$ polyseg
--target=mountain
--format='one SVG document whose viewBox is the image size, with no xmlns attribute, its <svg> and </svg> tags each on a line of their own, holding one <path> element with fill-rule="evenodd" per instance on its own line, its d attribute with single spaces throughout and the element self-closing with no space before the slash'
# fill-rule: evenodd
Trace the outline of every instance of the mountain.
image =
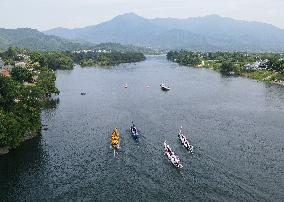
<svg viewBox="0 0 284 202">
<path fill-rule="evenodd" d="M 191 50 L 224 51 L 267 51 L 284 52 L 284 30 L 268 24 L 257 22 L 252 22 L 237 20 L 216 15 L 212 15 L 201 17 L 183 19 L 165 18 L 147 19 L 139 16 L 133 13 L 120 15 L 109 21 L 96 25 L 83 28 L 68 29 L 64 28 L 57 28 L 43 32 L 46 34 L 58 36 L 68 39 L 76 39 L 83 40 L 94 43 L 111 42 L 115 42 L 125 44 L 130 44 L 170 49 L 178 49 L 182 48 Z"/>
<path fill-rule="evenodd" d="M 81 28 L 71 29 L 59 28 L 53 29 L 43 33 L 50 35 L 54 35 L 69 39 L 82 39 L 94 43 L 109 42 L 113 42 L 126 44 L 145 45 L 145 42 L 149 42 L 150 40 L 149 36 L 154 36 L 160 33 L 163 28 L 156 25 L 150 22 L 146 19 L 131 13 L 123 15 L 116 17 L 110 21 L 98 25 Z"/>
<path fill-rule="evenodd" d="M 32 50 L 40 50 L 44 51 L 49 50 L 72 50 L 77 49 L 83 46 L 88 46 L 85 44 L 83 44 L 70 41 L 56 36 L 52 36 L 46 35 L 42 33 L 35 29 L 26 28 L 12 29 L 8 29 L 0 28 L 0 49 L 5 49 L 9 47 L 13 47 L 24 48 Z"/>
<path fill-rule="evenodd" d="M 153 19 L 152 22 L 160 26 L 166 27 L 170 29 L 182 29 L 189 32 L 205 37 L 209 43 L 215 46 L 219 47 L 234 48 L 238 50 L 267 51 L 271 50 L 278 51 L 284 51 L 284 30 L 281 29 L 269 24 L 257 22 L 252 22 L 230 19 L 232 18 L 221 17 L 217 15 L 209 15 L 209 16 L 193 18 L 183 19 Z"/>
</svg>

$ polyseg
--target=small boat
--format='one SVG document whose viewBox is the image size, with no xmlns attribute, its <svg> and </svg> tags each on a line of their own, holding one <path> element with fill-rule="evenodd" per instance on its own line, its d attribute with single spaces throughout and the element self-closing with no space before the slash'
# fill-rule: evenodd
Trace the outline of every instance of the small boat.
<svg viewBox="0 0 284 202">
<path fill-rule="evenodd" d="M 111 139 L 111 144 L 114 149 L 119 149 L 120 147 L 120 136 L 118 131 L 117 128 L 115 128 L 112 134 Z"/>
<path fill-rule="evenodd" d="M 162 84 L 160 85 L 161 89 L 161 90 L 165 91 L 169 91 L 170 89 L 171 88 L 165 85 L 166 84 Z"/>
<path fill-rule="evenodd" d="M 124 86 L 124 88 L 128 88 L 127 82 Z"/>
<path fill-rule="evenodd" d="M 81 92 L 81 95 L 86 95 L 86 93 L 85 92 Z"/>
<path fill-rule="evenodd" d="M 166 142 L 165 140 L 164 145 L 164 150 L 165 154 L 171 162 L 176 168 L 181 168 L 183 167 L 181 163 L 180 164 L 180 160 L 179 157 L 175 154 L 174 153 L 172 149 L 170 147 Z"/>
<path fill-rule="evenodd" d="M 139 132 L 138 131 L 138 130 L 133 122 L 132 121 L 132 126 L 130 128 L 131 133 L 133 138 L 135 139 L 133 140 L 138 140 L 140 136 Z"/>
<path fill-rule="evenodd" d="M 179 132 L 178 136 L 181 142 L 186 149 L 189 150 L 190 153 L 193 153 L 193 147 L 189 142 L 182 132 L 182 126 L 179 131 Z"/>
</svg>

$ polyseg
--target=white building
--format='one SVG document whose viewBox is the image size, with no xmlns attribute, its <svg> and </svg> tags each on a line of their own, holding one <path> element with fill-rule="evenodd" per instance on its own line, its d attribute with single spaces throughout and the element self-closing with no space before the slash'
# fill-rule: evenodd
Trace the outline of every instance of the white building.
<svg viewBox="0 0 284 202">
<path fill-rule="evenodd" d="M 256 62 L 252 64 L 248 64 L 244 65 L 244 69 L 249 70 L 263 70 L 267 69 L 268 66 L 267 65 L 268 60 L 267 59 L 263 61 L 256 61 Z"/>
<path fill-rule="evenodd" d="M 15 65 L 15 67 L 19 67 L 24 68 L 26 67 L 26 62 L 16 62 Z"/>
</svg>

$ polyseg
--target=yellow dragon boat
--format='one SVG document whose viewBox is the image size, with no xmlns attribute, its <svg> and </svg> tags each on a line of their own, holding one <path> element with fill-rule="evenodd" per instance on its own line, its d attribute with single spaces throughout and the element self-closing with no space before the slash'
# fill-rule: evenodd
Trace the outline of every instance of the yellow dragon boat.
<svg viewBox="0 0 284 202">
<path fill-rule="evenodd" d="M 116 148 L 119 149 L 120 147 L 120 136 L 118 131 L 116 127 L 112 133 L 111 140 L 111 145 L 114 147 L 112 148 Z"/>
</svg>

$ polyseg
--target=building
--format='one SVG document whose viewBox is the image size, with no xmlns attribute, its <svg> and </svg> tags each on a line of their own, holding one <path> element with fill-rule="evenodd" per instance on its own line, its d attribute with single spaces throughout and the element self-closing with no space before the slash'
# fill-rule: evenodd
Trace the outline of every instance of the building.
<svg viewBox="0 0 284 202">
<path fill-rule="evenodd" d="M 5 65 L 2 67 L 2 69 L 6 69 L 10 71 L 11 73 L 11 69 L 12 70 L 14 66 L 12 65 Z"/>
<path fill-rule="evenodd" d="M 16 62 L 15 65 L 15 67 L 19 67 L 24 68 L 26 67 L 26 62 Z"/>
<path fill-rule="evenodd" d="M 8 77 L 10 76 L 10 70 L 9 70 L 5 68 L 3 68 L 2 70 L 1 68 L 0 74 L 1 76 Z"/>
<path fill-rule="evenodd" d="M 268 64 L 267 66 L 268 61 L 267 59 L 263 61 L 256 61 L 256 62 L 252 64 L 248 64 L 244 65 L 244 69 L 249 70 L 264 70 L 268 68 Z"/>
</svg>

